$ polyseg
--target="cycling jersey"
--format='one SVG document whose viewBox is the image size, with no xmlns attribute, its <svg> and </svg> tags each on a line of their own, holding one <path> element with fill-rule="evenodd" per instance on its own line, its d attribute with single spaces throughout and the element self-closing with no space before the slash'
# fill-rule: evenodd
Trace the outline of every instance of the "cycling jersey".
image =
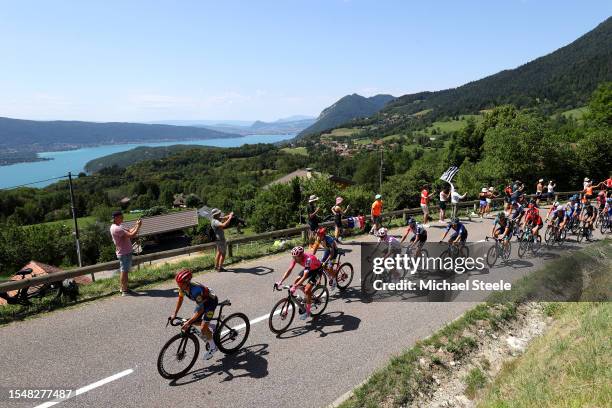
<svg viewBox="0 0 612 408">
<path fill-rule="evenodd" d="M 552 216 L 553 219 L 557 218 L 559 219 L 563 219 L 567 217 L 568 217 L 568 215 L 565 207 L 558 207 L 557 209 L 553 211 Z"/>
<path fill-rule="evenodd" d="M 495 226 L 499 225 L 505 228 L 506 227 L 508 223 L 508 219 L 506 217 L 502 218 L 498 215 L 497 215 L 496 219 L 495 217 L 494 226 Z M 502 221 L 503 219 L 503 223 Z"/>
<path fill-rule="evenodd" d="M 328 235 L 324 235 L 326 236 L 319 242 L 325 247 L 323 255 L 321 259 L 321 263 L 325 263 L 329 260 L 334 260 L 337 255 L 337 246 L 335 238 Z"/>
<path fill-rule="evenodd" d="M 540 215 L 537 211 L 533 211 L 528 213 L 526 217 L 526 221 L 527 223 L 535 226 L 539 226 L 543 224 L 543 223 L 542 219 Z"/>
<path fill-rule="evenodd" d="M 447 226 L 447 227 L 445 231 L 447 232 L 451 230 L 452 229 L 457 233 L 463 235 L 467 235 L 467 230 L 465 226 L 460 222 L 453 226 L 452 224 Z"/>
<path fill-rule="evenodd" d="M 321 262 L 314 255 L 310 254 L 304 253 L 302 258 L 300 262 L 297 262 L 294 257 L 290 266 L 291 270 L 298 263 L 303 266 L 305 270 L 317 270 L 321 268 Z"/>
<path fill-rule="evenodd" d="M 590 204 L 585 207 L 585 216 L 588 218 L 592 217 L 594 214 L 594 207 Z"/>
<path fill-rule="evenodd" d="M 401 244 L 399 240 L 395 237 L 390 235 L 385 236 L 387 237 L 381 237 L 379 238 L 379 242 L 383 242 L 388 244 L 387 253 L 391 253 L 393 251 L 401 251 Z"/>
<path fill-rule="evenodd" d="M 185 291 L 180 288 L 178 294 L 180 298 L 186 296 L 197 304 L 193 313 L 203 312 L 203 320 L 210 321 L 213 317 L 215 309 L 218 303 L 218 299 L 210 289 L 202 284 L 190 282 L 189 285 L 189 290 Z"/>
<path fill-rule="evenodd" d="M 412 228 L 414 235 L 411 239 L 411 243 L 412 242 L 416 240 L 419 242 L 426 242 L 427 238 L 427 231 L 423 226 L 423 225 L 419 223 L 415 225 L 417 226 L 413 228 Z"/>
</svg>

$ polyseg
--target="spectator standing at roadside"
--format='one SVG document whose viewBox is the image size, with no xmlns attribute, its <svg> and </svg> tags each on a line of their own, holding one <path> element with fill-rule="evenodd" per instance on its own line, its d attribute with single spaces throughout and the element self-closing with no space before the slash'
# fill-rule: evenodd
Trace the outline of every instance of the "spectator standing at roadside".
<svg viewBox="0 0 612 408">
<path fill-rule="evenodd" d="M 216 238 L 215 270 L 219 272 L 224 272 L 227 270 L 223 268 L 224 259 L 225 260 L 227 245 L 224 231 L 229 225 L 233 216 L 233 212 L 226 216 L 222 217 L 220 209 L 214 208 L 211 212 L 212 219 L 211 222 L 211 226 L 215 234 Z"/>
<path fill-rule="evenodd" d="M 467 195 L 467 193 L 461 195 L 455 190 L 453 185 L 451 189 L 451 198 L 452 210 L 452 214 L 451 218 L 453 218 L 453 219 L 457 217 L 458 204 L 460 200 L 464 199 Z"/>
<path fill-rule="evenodd" d="M 337 197 L 334 206 L 330 209 L 334 217 L 335 231 L 335 238 L 341 243 L 342 221 L 342 216 L 347 212 L 351 205 L 348 205 L 344 210 L 340 205 L 343 201 L 343 197 Z"/>
<path fill-rule="evenodd" d="M 423 185 L 423 189 L 421 192 L 420 205 L 423 212 L 423 227 L 428 228 L 429 226 L 428 222 L 429 220 L 429 209 L 428 204 L 429 206 L 430 195 L 427 189 L 427 185 Z"/>
<path fill-rule="evenodd" d="M 440 224 L 445 222 L 446 210 L 448 202 L 450 198 L 449 186 L 445 186 L 440 192 L 439 199 L 440 197 L 439 204 L 439 220 Z"/>
<path fill-rule="evenodd" d="M 120 263 L 120 291 L 122 296 L 126 296 L 130 291 L 128 287 L 128 274 L 131 269 L 133 252 L 131 239 L 137 236 L 139 230 L 142 224 L 142 220 L 139 219 L 133 227 L 129 229 L 126 229 L 122 226 L 123 222 L 123 215 L 121 211 L 115 211 L 112 213 L 113 223 L 110 227 L 110 231 L 116 250 L 116 255 Z"/>
<path fill-rule="evenodd" d="M 555 199 L 554 196 L 554 190 L 556 186 L 556 184 L 552 181 L 554 180 L 549 180 L 549 182 L 547 186 L 547 201 L 552 201 Z"/>
<path fill-rule="evenodd" d="M 539 180 L 536 186 L 536 204 L 538 204 L 539 206 L 540 201 L 543 197 L 544 183 L 543 185 L 544 179 L 539 179 Z"/>
<path fill-rule="evenodd" d="M 378 231 L 381 227 L 381 217 L 383 209 L 383 204 L 382 197 L 379 193 L 375 196 L 375 200 L 371 207 L 371 220 L 373 224 L 369 234 L 373 234 Z"/>
<path fill-rule="evenodd" d="M 314 241 L 315 236 L 319 226 L 319 220 L 318 213 L 320 209 L 316 203 L 320 199 L 314 194 L 309 197 L 307 208 L 308 217 L 307 222 L 309 226 L 309 240 Z"/>
</svg>

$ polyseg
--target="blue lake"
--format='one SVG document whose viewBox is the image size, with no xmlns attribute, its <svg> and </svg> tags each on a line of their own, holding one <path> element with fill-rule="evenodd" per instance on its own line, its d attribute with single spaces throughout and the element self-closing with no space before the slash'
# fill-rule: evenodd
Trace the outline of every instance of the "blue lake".
<svg viewBox="0 0 612 408">
<path fill-rule="evenodd" d="M 53 159 L 45 161 L 14 164 L 9 166 L 0 166 L 0 188 L 5 188 L 35 182 L 46 179 L 63 176 L 70 172 L 76 175 L 84 170 L 86 163 L 94 159 L 114 153 L 125 151 L 140 146 L 167 146 L 180 144 L 185 145 L 201 145 L 221 147 L 236 147 L 246 144 L 273 143 L 294 138 L 294 134 L 286 135 L 252 135 L 236 138 L 214 139 L 172 142 L 106 145 L 67 151 L 50 152 L 40 153 L 38 156 Z M 47 181 L 34 184 L 31 187 L 43 187 L 55 181 Z"/>
</svg>

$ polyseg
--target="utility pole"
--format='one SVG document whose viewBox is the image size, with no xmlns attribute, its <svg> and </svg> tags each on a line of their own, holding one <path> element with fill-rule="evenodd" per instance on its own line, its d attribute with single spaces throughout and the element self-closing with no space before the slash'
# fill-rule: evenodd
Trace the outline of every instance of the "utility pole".
<svg viewBox="0 0 612 408">
<path fill-rule="evenodd" d="M 383 149 L 381 145 L 380 150 L 380 161 L 379 180 L 379 193 L 381 193 L 382 189 L 382 182 L 383 164 Z"/>
<path fill-rule="evenodd" d="M 68 174 L 71 208 L 72 216 L 74 224 L 74 233 L 75 237 L 76 247 L 78 262 L 79 267 L 82 267 L 82 262 L 80 242 L 79 232 L 78 225 L 76 209 L 74 197 L 73 187 L 72 180 L 72 175 L 70 171 Z M 92 280 L 95 280 L 93 273 L 92 275 Z"/>
</svg>

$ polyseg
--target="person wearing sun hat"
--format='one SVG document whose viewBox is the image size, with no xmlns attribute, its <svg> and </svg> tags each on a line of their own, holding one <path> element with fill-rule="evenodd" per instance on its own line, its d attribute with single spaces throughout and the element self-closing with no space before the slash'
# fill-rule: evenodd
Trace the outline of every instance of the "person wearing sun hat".
<svg viewBox="0 0 612 408">
<path fill-rule="evenodd" d="M 335 205 L 331 209 L 332 214 L 334 215 L 335 235 L 336 240 L 341 241 L 342 223 L 342 217 L 347 211 L 351 207 L 347 205 L 344 209 L 340 206 L 343 202 L 343 198 L 339 196 L 335 199 Z"/>
<path fill-rule="evenodd" d="M 309 227 L 309 240 L 314 241 L 315 236 L 319 226 L 319 220 L 318 213 L 320 209 L 316 202 L 320 199 L 315 194 L 311 194 L 308 200 L 307 209 L 307 223 Z"/>
<path fill-rule="evenodd" d="M 211 225 L 216 237 L 216 248 L 217 250 L 215 256 L 215 270 L 219 272 L 223 272 L 227 271 L 223 267 L 224 260 L 225 260 L 227 245 L 226 239 L 224 233 L 224 229 L 228 227 L 233 217 L 233 212 L 226 216 L 222 216 L 222 212 L 217 208 L 214 208 L 211 212 Z"/>
</svg>

